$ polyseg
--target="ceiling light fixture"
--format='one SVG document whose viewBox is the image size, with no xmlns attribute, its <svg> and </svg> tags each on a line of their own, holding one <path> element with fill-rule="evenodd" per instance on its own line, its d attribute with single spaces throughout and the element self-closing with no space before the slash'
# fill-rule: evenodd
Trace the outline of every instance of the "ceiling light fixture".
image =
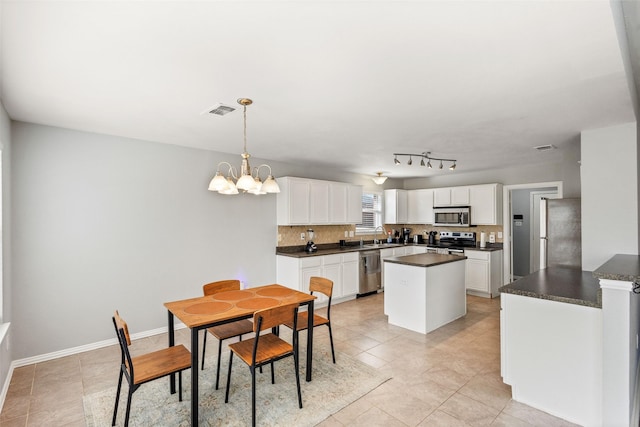
<svg viewBox="0 0 640 427">
<path fill-rule="evenodd" d="M 456 169 L 457 159 L 450 159 L 438 158 L 431 156 L 431 152 L 423 152 L 419 154 L 407 153 L 393 153 L 394 157 L 394 162 L 396 165 L 400 165 L 402 161 L 398 160 L 398 156 L 409 156 L 409 160 L 407 161 L 407 165 L 412 165 L 413 162 L 412 159 L 413 156 L 417 157 L 421 157 L 420 166 L 425 166 L 425 158 L 427 161 L 426 165 L 429 169 L 433 168 L 430 160 L 440 161 L 439 169 L 443 169 L 443 162 L 450 162 L 452 163 L 449 168 L 451 171 Z"/>
<path fill-rule="evenodd" d="M 279 193 L 280 189 L 275 179 L 272 174 L 271 168 L 268 164 L 263 164 L 257 167 L 252 170 L 249 161 L 250 155 L 247 151 L 246 144 L 246 125 L 247 121 L 246 110 L 247 106 L 253 103 L 252 99 L 244 98 L 240 98 L 236 101 L 243 106 L 244 140 L 244 149 L 241 155 L 242 159 L 239 176 L 236 168 L 229 163 L 223 161 L 218 164 L 216 174 L 210 183 L 208 189 L 226 195 L 238 194 L 240 190 L 257 195 L 272 193 Z M 260 178 L 259 173 L 261 168 L 268 168 L 269 172 L 267 178 L 263 183 Z M 226 178 L 220 170 L 221 165 L 229 166 Z"/>
<path fill-rule="evenodd" d="M 375 184 L 380 185 L 381 185 L 386 181 L 388 177 L 382 175 L 383 172 L 376 172 L 377 176 L 372 178 Z"/>
</svg>

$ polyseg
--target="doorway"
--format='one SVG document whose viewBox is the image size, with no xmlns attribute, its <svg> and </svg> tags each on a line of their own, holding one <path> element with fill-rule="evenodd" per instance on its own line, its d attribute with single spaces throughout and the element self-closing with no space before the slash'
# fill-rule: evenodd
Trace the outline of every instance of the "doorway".
<svg viewBox="0 0 640 427">
<path fill-rule="evenodd" d="M 540 198 L 562 198 L 562 181 L 550 182 L 509 185 L 503 186 L 504 214 L 504 237 L 503 241 L 504 257 L 504 284 L 508 284 L 515 280 L 538 270 L 540 264 L 539 239 L 540 241 L 539 216 L 540 209 L 539 204 Z"/>
</svg>

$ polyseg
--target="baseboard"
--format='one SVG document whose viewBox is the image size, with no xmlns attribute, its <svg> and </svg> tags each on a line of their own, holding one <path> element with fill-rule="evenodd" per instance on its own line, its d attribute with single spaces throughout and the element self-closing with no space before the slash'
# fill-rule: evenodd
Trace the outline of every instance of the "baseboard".
<svg viewBox="0 0 640 427">
<path fill-rule="evenodd" d="M 15 369 L 20 367 L 43 362 L 67 356 L 94 350 L 105 347 L 118 344 L 117 338 L 115 338 L 84 345 L 70 348 L 58 351 L 22 359 L 12 361 L 0 395 L 0 411 L 2 410 L 9 387 L 12 376 Z M 130 339 L 135 340 L 161 334 L 167 333 L 167 327 L 163 327 L 155 329 L 132 334 Z M 186 327 L 182 322 L 176 322 L 175 327 L 176 330 L 182 329 Z"/>
</svg>

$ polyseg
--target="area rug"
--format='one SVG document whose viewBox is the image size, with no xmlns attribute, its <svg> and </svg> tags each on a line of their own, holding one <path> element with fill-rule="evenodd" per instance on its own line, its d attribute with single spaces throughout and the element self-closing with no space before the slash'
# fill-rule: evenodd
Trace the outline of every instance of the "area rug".
<svg viewBox="0 0 640 427">
<path fill-rule="evenodd" d="M 303 408 L 299 409 L 298 405 L 292 357 L 275 363 L 275 384 L 271 384 L 269 367 L 265 367 L 263 373 L 258 373 L 256 381 L 256 417 L 258 426 L 314 426 L 377 387 L 389 379 L 370 366 L 341 353 L 336 354 L 337 363 L 333 365 L 330 352 L 314 350 L 313 381 L 305 382 L 304 351 L 300 356 L 300 373 L 303 403 Z M 215 359 L 199 374 L 199 425 L 204 426 L 251 426 L 251 376 L 248 367 L 234 357 L 229 403 L 224 403 L 228 355 L 227 351 L 221 363 L 220 390 L 215 390 Z M 190 426 L 190 370 L 183 374 L 183 402 L 178 402 L 178 394 L 169 394 L 169 380 L 164 378 L 142 385 L 133 395 L 129 426 Z M 116 387 L 84 396 L 85 424 L 90 427 L 111 426 Z M 126 403 L 127 385 L 123 384 L 116 425 L 123 426 Z"/>
</svg>

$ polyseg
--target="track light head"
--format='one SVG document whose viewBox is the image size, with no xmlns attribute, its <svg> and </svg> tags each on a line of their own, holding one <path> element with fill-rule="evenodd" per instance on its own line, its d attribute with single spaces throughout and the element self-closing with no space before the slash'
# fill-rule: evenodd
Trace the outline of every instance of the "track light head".
<svg viewBox="0 0 640 427">
<path fill-rule="evenodd" d="M 455 162 L 448 168 L 451 170 L 455 170 L 456 168 L 456 162 Z"/>
<path fill-rule="evenodd" d="M 439 169 L 443 169 L 443 164 L 441 159 L 440 162 Z"/>
<path fill-rule="evenodd" d="M 394 163 L 397 165 L 401 164 L 399 163 L 401 162 L 397 159 L 397 155 L 394 159 Z"/>
<path fill-rule="evenodd" d="M 412 158 L 413 157 L 409 156 L 409 161 L 408 159 L 407 165 L 412 165 Z"/>
</svg>

